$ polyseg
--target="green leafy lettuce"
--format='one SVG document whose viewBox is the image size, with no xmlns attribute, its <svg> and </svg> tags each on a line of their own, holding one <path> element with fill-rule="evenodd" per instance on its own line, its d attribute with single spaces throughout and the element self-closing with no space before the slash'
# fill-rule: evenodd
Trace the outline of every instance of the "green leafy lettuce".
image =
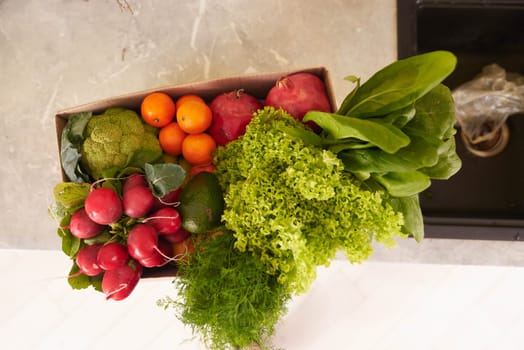
<svg viewBox="0 0 524 350">
<path fill-rule="evenodd" d="M 226 228 L 234 232 L 236 249 L 250 252 L 264 263 L 269 274 L 277 276 L 279 282 L 295 293 L 305 292 L 316 277 L 316 268 L 320 265 L 328 265 L 339 250 L 343 251 L 350 262 L 361 262 L 370 256 L 374 239 L 390 246 L 396 243 L 394 237 L 402 237 L 403 217 L 385 200 L 386 194 L 382 189 L 369 189 L 352 174 L 345 171 L 343 162 L 331 151 L 307 144 L 297 135 L 308 131 L 305 126 L 281 110 L 267 107 L 254 116 L 247 128 L 246 134 L 218 150 L 216 161 L 218 177 L 225 192 L 225 209 L 223 218 Z"/>
</svg>

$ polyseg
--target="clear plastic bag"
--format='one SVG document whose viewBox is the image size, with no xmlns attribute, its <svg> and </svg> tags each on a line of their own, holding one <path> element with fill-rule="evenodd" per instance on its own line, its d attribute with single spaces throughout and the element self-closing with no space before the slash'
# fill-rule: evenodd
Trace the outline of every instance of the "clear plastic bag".
<svg viewBox="0 0 524 350">
<path fill-rule="evenodd" d="M 469 140 L 473 144 L 480 143 L 491 139 L 499 130 L 509 116 L 524 112 L 524 76 L 514 73 L 507 73 L 505 69 L 496 64 L 491 64 L 483 68 L 481 73 L 471 81 L 467 82 L 456 88 L 453 92 L 453 96 L 455 104 L 456 119 L 461 128 L 462 132 Z"/>
</svg>

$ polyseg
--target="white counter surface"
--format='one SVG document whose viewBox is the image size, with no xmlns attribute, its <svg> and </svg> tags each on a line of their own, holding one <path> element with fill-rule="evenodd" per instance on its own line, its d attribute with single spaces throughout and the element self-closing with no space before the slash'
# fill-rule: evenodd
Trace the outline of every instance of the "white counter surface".
<svg viewBox="0 0 524 350">
<path fill-rule="evenodd" d="M 431 264 L 369 261 L 355 267 L 338 259 L 328 268 L 319 269 L 317 278 L 308 293 L 294 298 L 288 307 L 288 312 L 281 320 L 271 341 L 276 348 L 290 350 L 345 350 L 349 349 L 370 350 L 463 350 L 522 349 L 522 330 L 524 326 L 524 305 L 521 301 L 524 290 L 524 268 L 503 266 L 480 266 L 457 264 Z M 0 250 L 0 273 L 3 277 L 0 298 L 0 340 L 4 349 L 31 350 L 39 349 L 52 350 L 80 349 L 91 350 L 122 349 L 138 350 L 147 349 L 172 349 L 201 350 L 206 349 L 172 313 L 157 306 L 155 301 L 166 296 L 177 296 L 170 279 L 141 280 L 134 291 L 125 301 L 113 302 L 104 300 L 103 295 L 92 290 L 71 291 L 65 279 L 70 263 L 67 258 L 52 251 L 18 250 Z"/>
</svg>

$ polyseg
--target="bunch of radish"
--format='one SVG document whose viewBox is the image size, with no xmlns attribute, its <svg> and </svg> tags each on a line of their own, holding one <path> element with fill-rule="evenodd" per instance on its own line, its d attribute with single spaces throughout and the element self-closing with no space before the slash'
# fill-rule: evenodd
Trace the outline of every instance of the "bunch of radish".
<svg viewBox="0 0 524 350">
<path fill-rule="evenodd" d="M 137 285 L 144 268 L 160 267 L 177 261 L 178 257 L 174 256 L 173 245 L 184 241 L 190 237 L 189 233 L 182 229 L 180 215 L 174 206 L 179 191 L 175 190 L 161 199 L 154 196 L 143 175 L 137 173 L 126 178 L 122 185 L 122 197 L 112 187 L 93 188 L 85 199 L 84 206 L 73 213 L 68 227 L 73 236 L 82 239 L 86 245 L 79 251 L 75 259 L 79 272 L 89 276 L 98 276 L 102 274 L 101 287 L 107 299 L 121 300 L 127 297 Z M 99 243 L 97 239 L 103 232 L 120 231 L 110 235 L 106 242 Z"/>
</svg>

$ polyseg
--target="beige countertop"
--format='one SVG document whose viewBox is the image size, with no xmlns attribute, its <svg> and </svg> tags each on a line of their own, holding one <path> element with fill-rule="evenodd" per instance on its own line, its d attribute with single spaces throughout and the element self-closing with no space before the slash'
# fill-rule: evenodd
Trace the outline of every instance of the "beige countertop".
<svg viewBox="0 0 524 350">
<path fill-rule="evenodd" d="M 2 0 L 0 4 L 0 64 L 1 70 L 0 99 L 4 115 L 0 120 L 1 164 L 0 170 L 1 210 L 0 248 L 59 250 L 60 246 L 55 223 L 47 215 L 47 206 L 52 202 L 52 187 L 60 180 L 54 116 L 58 110 L 116 95 L 145 89 L 257 72 L 266 72 L 323 65 L 329 69 L 338 103 L 352 88 L 343 78 L 354 74 L 365 80 L 375 71 L 396 59 L 396 0 L 342 1 L 308 0 L 302 1 L 258 0 L 246 2 L 230 0 L 220 1 L 66 1 L 62 0 L 28 1 Z M 521 264 L 524 259 L 523 243 L 444 240 L 427 240 L 417 245 L 411 240 L 403 241 L 397 249 L 386 251 L 379 246 L 373 259 L 427 262 L 452 262 L 468 264 Z"/>
</svg>

